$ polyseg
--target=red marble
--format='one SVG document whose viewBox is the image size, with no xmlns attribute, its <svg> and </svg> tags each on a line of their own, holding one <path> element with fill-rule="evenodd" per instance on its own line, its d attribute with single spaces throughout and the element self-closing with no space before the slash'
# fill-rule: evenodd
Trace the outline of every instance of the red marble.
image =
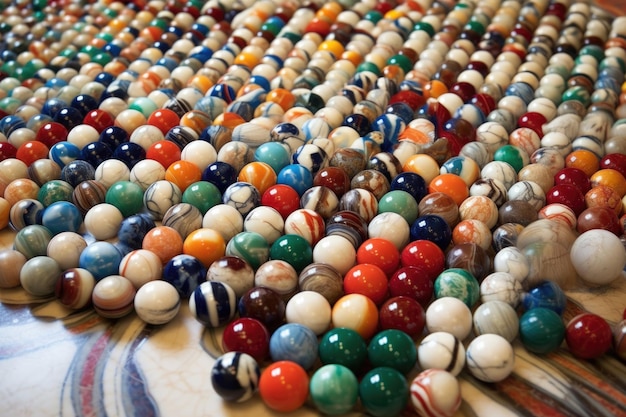
<svg viewBox="0 0 626 417">
<path fill-rule="evenodd" d="M 572 354 L 580 358 L 587 359 L 597 358 L 605 353 L 611 348 L 612 338 L 612 333 L 610 325 L 600 316 L 590 313 L 583 313 L 573 318 L 567 325 L 565 338 L 569 349 Z"/>
</svg>

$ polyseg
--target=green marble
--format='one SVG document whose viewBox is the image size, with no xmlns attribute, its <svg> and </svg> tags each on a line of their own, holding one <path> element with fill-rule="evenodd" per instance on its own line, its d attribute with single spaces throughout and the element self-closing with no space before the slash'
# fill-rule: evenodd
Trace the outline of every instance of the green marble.
<svg viewBox="0 0 626 417">
<path fill-rule="evenodd" d="M 319 351 L 319 358 L 323 364 L 339 364 L 345 366 L 355 372 L 359 370 L 363 364 L 367 356 L 367 347 L 362 337 L 354 330 L 347 328 L 334 328 L 325 333 L 320 340 L 318 347 Z"/>
<path fill-rule="evenodd" d="M 395 329 L 389 329 L 380 332 L 373 337 L 368 347 L 368 357 L 371 365 L 375 367 L 384 366 L 390 367 L 404 374 L 409 373 L 415 366 L 417 359 L 417 350 L 414 342 L 409 335 L 402 331 Z"/>
<path fill-rule="evenodd" d="M 182 202 L 191 204 L 195 207 L 204 215 L 208 210 L 216 205 L 221 204 L 222 198 L 220 191 L 214 184 L 207 181 L 199 181 L 188 186 L 182 194 Z"/>
<path fill-rule="evenodd" d="M 539 307 L 530 310 L 526 312 L 521 316 L 519 324 L 519 336 L 525 348 L 531 352 L 539 354 L 547 354 L 557 349 L 564 340 L 566 329 L 561 317 L 554 311 L 546 308 Z"/>
<path fill-rule="evenodd" d="M 329 364 L 319 368 L 313 375 L 310 380 L 309 389 L 311 398 L 316 407 L 321 413 L 329 415 L 339 415 L 347 413 L 351 411 L 356 403 L 358 398 L 358 382 L 353 372 L 345 366 L 336 364 Z"/>
<path fill-rule="evenodd" d="M 65 181 L 59 180 L 51 180 L 42 185 L 38 193 L 37 199 L 46 207 L 55 202 L 62 201 L 72 201 L 72 196 L 74 189 L 70 184 Z"/>
<path fill-rule="evenodd" d="M 409 396 L 409 387 L 406 379 L 404 375 L 395 369 L 388 367 L 377 367 L 366 373 L 362 379 L 359 386 L 359 392 L 362 404 L 367 413 L 375 417 L 390 417 L 398 415 L 404 410 L 407 404 Z"/>
<path fill-rule="evenodd" d="M 234 236 L 228 243 L 226 247 L 226 255 L 232 256 L 236 256 L 244 260 L 255 270 L 269 259 L 269 245 L 266 239 L 261 234 L 254 232 L 241 232 Z"/>
<path fill-rule="evenodd" d="M 17 232 L 14 241 L 14 249 L 23 254 L 28 259 L 38 256 L 47 256 L 47 247 L 53 236 L 51 231 L 46 227 L 39 225 L 29 225 Z"/>
<path fill-rule="evenodd" d="M 142 210 L 143 206 L 143 196 L 144 192 L 140 185 L 129 181 L 120 181 L 111 185 L 111 186 L 107 191 L 105 198 L 105 202 L 113 205 L 120 210 L 124 217 L 136 214 Z"/>
<path fill-rule="evenodd" d="M 406 220 L 408 224 L 412 224 L 418 217 L 418 204 L 414 197 L 406 191 L 400 190 L 392 190 L 383 195 L 380 200 L 378 206 L 378 213 L 393 212 L 399 214 Z"/>
<path fill-rule="evenodd" d="M 270 249 L 270 258 L 274 260 L 275 259 L 282 260 L 288 263 L 299 273 L 312 262 L 312 250 L 311 246 L 305 238 L 301 236 L 293 234 L 286 234 L 277 239 L 272 245 Z"/>
<path fill-rule="evenodd" d="M 528 162 L 528 155 L 524 155 L 525 151 L 516 146 L 512 145 L 504 145 L 496 150 L 494 153 L 493 160 L 505 162 L 512 166 L 518 173 Z"/>
<path fill-rule="evenodd" d="M 586 108 L 590 103 L 590 94 L 584 87 L 580 86 L 574 86 L 567 89 L 562 95 L 562 101 L 575 100 L 581 102 Z"/>
<path fill-rule="evenodd" d="M 436 299 L 447 297 L 454 297 L 464 302 L 467 306 L 471 308 L 478 302 L 480 295 L 480 287 L 478 282 L 474 276 L 467 270 L 460 268 L 451 268 L 443 271 L 435 280 L 434 285 L 434 294 Z"/>
</svg>

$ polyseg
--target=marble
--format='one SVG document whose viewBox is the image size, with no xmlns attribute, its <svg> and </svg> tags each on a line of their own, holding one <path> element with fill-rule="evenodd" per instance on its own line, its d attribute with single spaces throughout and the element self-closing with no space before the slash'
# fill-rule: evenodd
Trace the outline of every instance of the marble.
<svg viewBox="0 0 626 417">
<path fill-rule="evenodd" d="M 446 332 L 432 332 L 422 339 L 418 346 L 418 362 L 421 370 L 438 369 L 444 370 L 456 376 L 464 369 L 466 358 L 465 347 L 457 337 L 450 333 Z"/>
<path fill-rule="evenodd" d="M 461 388 L 457 379 L 451 373 L 438 369 L 430 369 L 422 372 L 415 377 L 412 381 L 410 387 L 411 402 L 415 411 L 420 415 L 426 415 L 442 417 L 450 417 L 457 411 L 461 404 L 462 399 L 461 394 Z"/>
<path fill-rule="evenodd" d="M 156 325 L 162 325 L 167 323 L 176 317 L 180 308 L 180 295 L 173 285 L 165 281 L 156 280 L 148 282 L 137 290 L 134 300 L 134 309 L 140 319 L 149 324 Z"/>
<path fill-rule="evenodd" d="M 504 337 L 494 334 L 485 334 L 475 338 L 468 346 L 466 351 L 467 361 L 467 368 L 473 376 L 485 382 L 498 382 L 503 380 L 511 374 L 515 365 L 515 355 L 511 345 Z"/>
</svg>

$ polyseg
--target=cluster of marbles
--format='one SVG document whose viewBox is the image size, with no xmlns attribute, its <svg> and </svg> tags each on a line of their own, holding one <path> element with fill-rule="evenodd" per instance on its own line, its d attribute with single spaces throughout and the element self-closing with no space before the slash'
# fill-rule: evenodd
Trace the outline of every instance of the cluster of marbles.
<svg viewBox="0 0 626 417">
<path fill-rule="evenodd" d="M 181 298 L 188 301 L 191 314 L 207 328 L 224 328 L 221 345 L 226 353 L 216 361 L 211 374 L 212 388 L 227 401 L 247 401 L 258 391 L 266 406 L 277 412 L 291 412 L 304 405 L 308 396 L 320 413 L 339 414 L 351 411 L 359 401 L 369 415 L 384 416 L 402 413 L 409 401 L 417 412 L 451 415 L 460 407 L 460 389 L 455 377 L 464 369 L 484 383 L 501 382 L 512 372 L 515 360 L 511 342 L 518 337 L 527 350 L 541 355 L 567 344 L 574 356 L 594 359 L 610 350 L 611 332 L 606 320 L 588 313 L 563 323 L 567 300 L 561 288 L 608 285 L 622 277 L 626 259 L 623 241 L 626 186 L 622 120 L 626 114 L 623 91 L 624 46 L 608 39 L 608 22 L 581 3 L 567 8 L 557 1 L 531 7 L 506 3 L 498 10 L 482 2 L 314 2 L 300 7 L 261 1 L 240 10 L 224 3 L 188 1 L 182 14 L 176 2 L 123 5 L 93 3 L 109 11 L 71 26 L 60 19 L 50 33 L 23 51 L 22 24 L 7 26 L 7 48 L 0 55 L 3 78 L 0 82 L 0 225 L 16 230 L 14 248 L 0 253 L 0 289 L 21 286 L 29 295 L 42 299 L 54 295 L 65 307 L 78 310 L 91 306 L 103 317 L 117 319 L 133 312 L 149 325 L 165 325 L 179 313 Z M 12 5 L 3 12 L 55 10 L 59 5 Z M 624 357 L 624 321 L 613 334 L 614 351 Z M 423 370 L 411 383 L 405 378 L 417 365 Z M 586 26 L 589 32 L 574 34 L 566 28 Z M 68 5 L 68 17 L 82 12 Z M 617 120 L 604 114 L 608 104 Z"/>
</svg>

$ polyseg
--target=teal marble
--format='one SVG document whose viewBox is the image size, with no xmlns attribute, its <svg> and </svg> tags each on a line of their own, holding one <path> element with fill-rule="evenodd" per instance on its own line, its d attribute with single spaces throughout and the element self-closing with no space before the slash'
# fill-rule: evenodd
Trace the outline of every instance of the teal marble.
<svg viewBox="0 0 626 417">
<path fill-rule="evenodd" d="M 526 312 L 520 317 L 519 326 L 519 335 L 523 345 L 529 351 L 538 354 L 547 354 L 557 349 L 564 340 L 566 328 L 560 316 L 555 311 L 541 307 L 537 307 Z"/>
<path fill-rule="evenodd" d="M 397 213 L 405 219 L 408 224 L 412 224 L 418 217 L 418 204 L 414 197 L 406 191 L 400 190 L 393 190 L 384 194 L 380 199 L 378 203 L 378 214 L 382 213 L 391 212 Z"/>
<path fill-rule="evenodd" d="M 271 166 L 275 173 L 279 173 L 284 167 L 290 164 L 290 154 L 286 146 L 278 142 L 268 142 L 262 144 L 255 150 L 254 155 L 255 161 L 264 162 Z"/>
<path fill-rule="evenodd" d="M 434 294 L 436 299 L 447 297 L 454 297 L 464 302 L 468 307 L 472 308 L 478 301 L 480 297 L 480 289 L 479 284 L 475 277 L 467 270 L 460 268 L 450 268 L 443 271 L 434 281 Z"/>
<path fill-rule="evenodd" d="M 61 180 L 51 180 L 42 185 L 37 196 L 37 200 L 39 201 L 46 207 L 55 202 L 62 201 L 72 201 L 72 196 L 74 189 L 69 183 Z"/>
<path fill-rule="evenodd" d="M 310 396 L 317 410 L 324 414 L 331 415 L 341 415 L 350 412 L 356 404 L 358 397 L 358 382 L 353 372 L 348 368 L 342 365 L 336 364 L 329 364 L 321 367 L 316 371 L 311 378 L 309 385 Z"/>
<path fill-rule="evenodd" d="M 197 208 L 203 215 L 211 208 L 222 203 L 222 195 L 218 188 L 214 184 L 207 181 L 199 181 L 192 184 L 186 188 L 182 195 L 182 202 L 190 204 Z"/>
<path fill-rule="evenodd" d="M 590 93 L 584 87 L 580 86 L 575 86 L 567 89 L 562 95 L 562 101 L 575 100 L 581 102 L 586 108 L 591 102 Z"/>
<path fill-rule="evenodd" d="M 45 256 L 47 253 L 47 246 L 53 236 L 52 232 L 47 228 L 41 225 L 28 225 L 18 231 L 14 239 L 14 249 L 23 254 L 28 259 L 38 256 Z"/>
<path fill-rule="evenodd" d="M 390 367 L 404 374 L 410 373 L 417 361 L 417 350 L 413 339 L 406 333 L 400 330 L 394 329 L 388 329 L 380 332 L 375 335 L 370 342 L 368 348 L 368 357 L 371 365 L 375 367 L 382 366 Z"/>
<path fill-rule="evenodd" d="M 339 327 L 330 330 L 321 337 L 319 344 L 319 358 L 323 364 L 337 364 L 345 366 L 355 372 L 360 369 L 367 357 L 367 345 L 359 333 L 352 329 Z"/>
<path fill-rule="evenodd" d="M 270 249 L 268 242 L 261 234 L 254 232 L 240 232 L 233 237 L 227 244 L 225 254 L 231 256 L 236 256 L 244 260 L 255 270 L 269 259 Z"/>
<path fill-rule="evenodd" d="M 366 373 L 359 384 L 359 392 L 362 404 L 366 412 L 375 417 L 389 417 L 398 415 L 405 409 L 409 396 L 409 387 L 406 379 L 404 375 L 395 369 L 388 367 L 377 367 Z"/>
</svg>

